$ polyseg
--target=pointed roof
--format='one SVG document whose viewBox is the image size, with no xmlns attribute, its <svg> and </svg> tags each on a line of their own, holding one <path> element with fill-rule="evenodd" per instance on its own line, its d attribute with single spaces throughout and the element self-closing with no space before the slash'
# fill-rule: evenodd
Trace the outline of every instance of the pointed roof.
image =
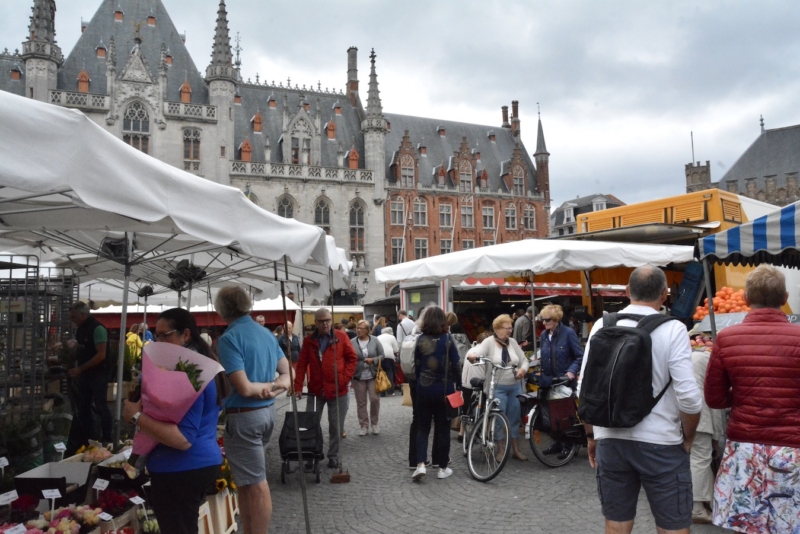
<svg viewBox="0 0 800 534">
<path fill-rule="evenodd" d="M 206 71 L 206 77 L 208 80 L 217 79 L 226 79 L 231 81 L 235 81 L 235 72 L 233 66 L 233 59 L 228 24 L 226 8 L 224 0 L 220 0 L 218 11 L 210 64 Z"/>
<path fill-rule="evenodd" d="M 29 33 L 29 37 L 31 41 L 42 42 L 55 43 L 55 28 L 54 21 L 56 8 L 55 4 L 55 0 L 34 0 L 32 8 L 32 14 L 30 18 Z"/>
<path fill-rule="evenodd" d="M 376 54 L 375 53 L 373 48 L 370 55 L 371 67 L 369 79 L 368 94 L 366 113 L 368 117 L 381 116 L 382 114 L 382 107 L 379 93 L 375 63 Z"/>
<path fill-rule="evenodd" d="M 537 146 L 536 151 L 534 155 L 549 155 L 549 153 L 547 152 L 541 119 L 539 116 L 538 125 L 537 142 Z"/>
</svg>

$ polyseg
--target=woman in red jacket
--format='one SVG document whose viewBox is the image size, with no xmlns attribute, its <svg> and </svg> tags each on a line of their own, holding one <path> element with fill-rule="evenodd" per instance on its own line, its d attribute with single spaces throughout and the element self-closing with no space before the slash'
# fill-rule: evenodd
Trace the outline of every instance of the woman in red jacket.
<svg viewBox="0 0 800 534">
<path fill-rule="evenodd" d="M 745 300 L 752 309 L 741 324 L 727 328 L 719 333 L 710 358 L 705 381 L 705 399 L 710 408 L 730 408 L 726 447 L 715 485 L 713 523 L 735 531 L 751 533 L 793 533 L 800 529 L 800 394 L 800 326 L 791 324 L 780 308 L 786 303 L 788 295 L 783 274 L 774 267 L 760 266 L 749 275 L 746 282 Z"/>
</svg>

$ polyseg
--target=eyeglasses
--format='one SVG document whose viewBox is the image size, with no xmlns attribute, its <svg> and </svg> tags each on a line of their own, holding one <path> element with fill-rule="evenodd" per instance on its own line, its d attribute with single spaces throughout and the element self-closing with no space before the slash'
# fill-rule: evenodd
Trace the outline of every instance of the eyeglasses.
<svg viewBox="0 0 800 534">
<path fill-rule="evenodd" d="M 551 322 L 555 322 L 557 320 L 553 318 L 544 318 L 544 317 L 541 319 L 543 323 Z"/>
<path fill-rule="evenodd" d="M 498 330 L 513 330 L 513 326 L 511 325 L 507 325 L 509 326 L 502 326 L 498 327 Z"/>
<path fill-rule="evenodd" d="M 157 333 L 155 337 L 157 341 L 165 341 L 168 337 L 177 332 L 177 329 L 175 329 L 167 332 Z"/>
<path fill-rule="evenodd" d="M 331 323 L 332 320 L 329 317 L 328 319 L 324 319 L 316 320 L 314 321 L 318 324 L 322 324 Z"/>
</svg>

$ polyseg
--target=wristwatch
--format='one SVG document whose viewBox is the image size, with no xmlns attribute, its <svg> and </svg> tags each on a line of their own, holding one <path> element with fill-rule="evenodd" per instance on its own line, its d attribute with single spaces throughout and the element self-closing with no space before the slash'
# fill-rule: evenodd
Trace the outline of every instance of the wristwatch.
<svg viewBox="0 0 800 534">
<path fill-rule="evenodd" d="M 142 412 L 137 412 L 131 417 L 130 422 L 132 425 L 136 425 L 137 424 L 139 419 L 142 414 Z"/>
</svg>

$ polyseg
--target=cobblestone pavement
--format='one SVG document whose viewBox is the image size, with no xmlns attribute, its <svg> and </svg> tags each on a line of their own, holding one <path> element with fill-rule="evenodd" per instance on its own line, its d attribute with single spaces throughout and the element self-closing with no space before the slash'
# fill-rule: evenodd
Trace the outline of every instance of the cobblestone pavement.
<svg viewBox="0 0 800 534">
<path fill-rule="evenodd" d="M 413 482 L 407 466 L 408 429 L 412 410 L 401 405 L 401 395 L 381 399 L 380 435 L 359 436 L 353 394 L 345 424 L 348 437 L 342 441 L 341 454 L 344 468 L 351 474 L 351 482 L 346 484 L 330 484 L 330 471 L 323 462 L 321 483 L 315 484 L 313 476 L 306 477 L 311 533 L 421 533 L 456 532 L 460 534 L 485 533 L 601 533 L 605 529 L 596 492 L 595 479 L 584 448 L 567 466 L 555 469 L 545 467 L 534 458 L 526 442 L 521 450 L 530 458 L 526 463 L 510 459 L 499 476 L 489 483 L 476 482 L 470 475 L 455 432 L 451 433 L 451 464 L 454 474 L 447 479 L 437 480 L 434 468 L 418 483 Z M 277 441 L 290 401 L 282 396 L 278 401 L 277 424 L 267 455 L 268 479 L 272 494 L 273 514 L 270 533 L 306 533 L 299 473 L 290 475 L 285 485 L 280 483 L 281 462 Z M 655 525 L 643 492 L 640 496 L 634 533 L 655 532 Z M 692 533 L 725 533 L 721 527 L 693 526 Z M 323 429 L 327 449 L 327 417 L 323 416 Z M 305 399 L 300 402 L 300 409 L 305 408 Z"/>
</svg>

